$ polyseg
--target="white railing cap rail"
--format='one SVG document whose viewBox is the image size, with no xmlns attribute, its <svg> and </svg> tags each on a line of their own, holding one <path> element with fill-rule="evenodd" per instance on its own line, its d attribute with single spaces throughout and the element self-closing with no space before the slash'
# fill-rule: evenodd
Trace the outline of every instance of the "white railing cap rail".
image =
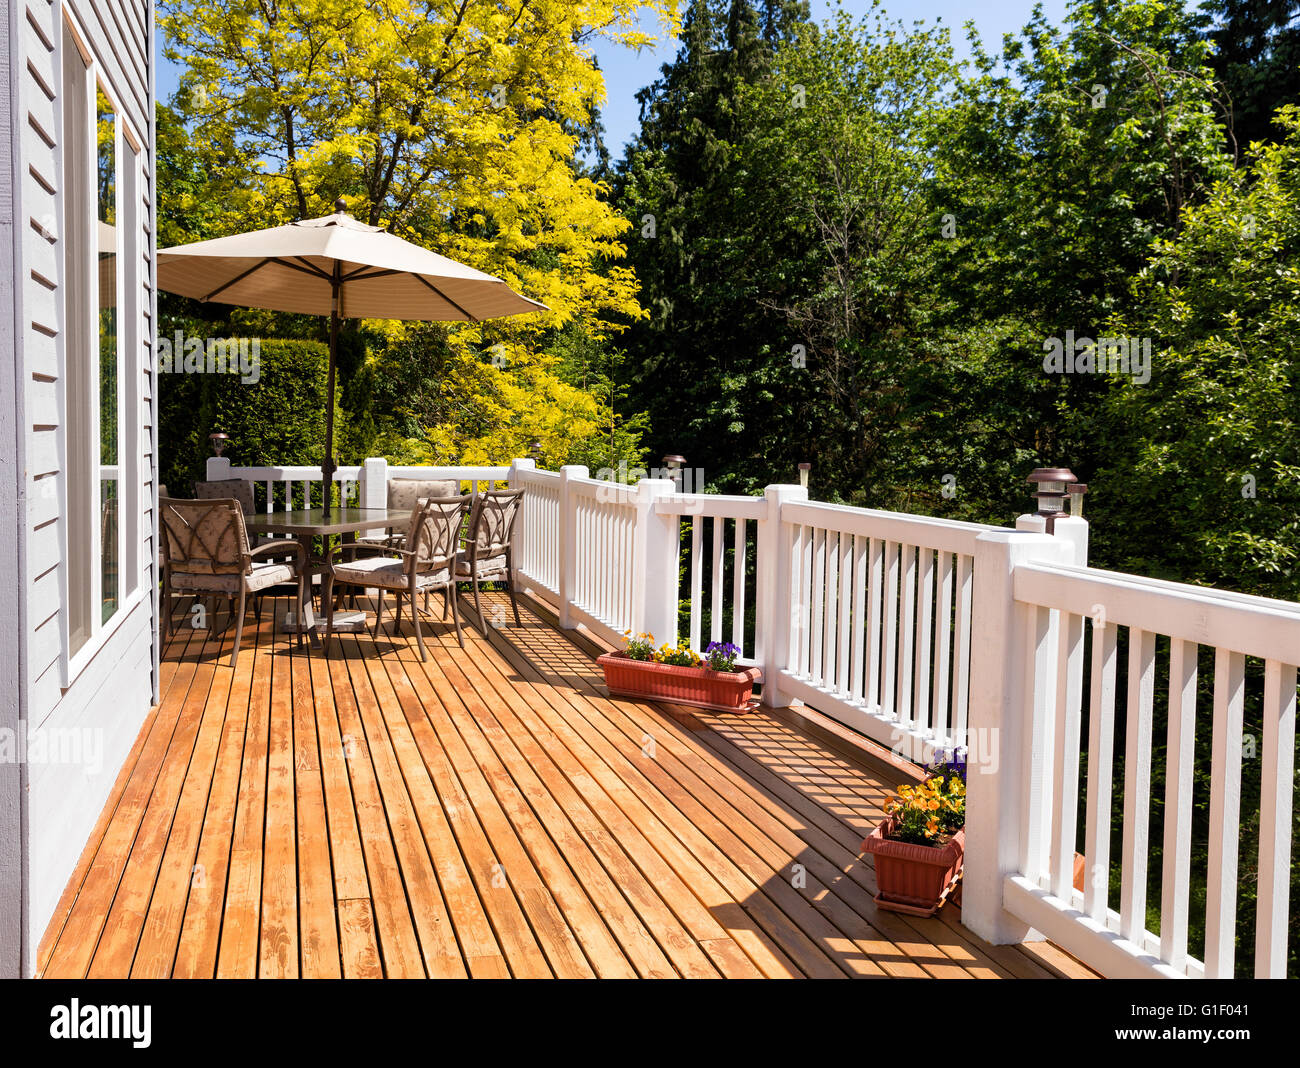
<svg viewBox="0 0 1300 1068">
<path fill-rule="evenodd" d="M 655 511 L 661 515 L 695 515 L 722 518 L 757 520 L 766 519 L 768 512 L 767 499 L 762 496 L 748 496 L 688 493 L 671 493 L 655 499 Z"/>
<path fill-rule="evenodd" d="M 945 552 L 973 554 L 975 539 L 982 533 L 1006 530 L 996 526 L 819 502 L 786 502 L 782 508 L 782 521 L 923 547 Z"/>
<path fill-rule="evenodd" d="M 1020 602 L 1057 609 L 1205 645 L 1290 664 L 1300 662 L 1300 604 L 1203 587 L 1083 567 L 1028 563 L 1017 566 L 1014 576 L 1014 598 Z"/>
</svg>

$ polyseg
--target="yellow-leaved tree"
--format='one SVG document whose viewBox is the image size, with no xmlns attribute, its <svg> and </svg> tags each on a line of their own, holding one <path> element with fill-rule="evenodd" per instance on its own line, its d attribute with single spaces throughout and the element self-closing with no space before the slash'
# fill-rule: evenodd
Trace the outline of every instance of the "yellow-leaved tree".
<svg viewBox="0 0 1300 1068">
<path fill-rule="evenodd" d="M 604 99 L 604 81 L 591 49 L 600 37 L 634 48 L 655 40 L 640 27 L 646 8 L 662 32 L 677 32 L 679 0 L 255 0 L 162 0 L 168 55 L 185 67 L 176 100 L 207 178 L 211 234 L 233 233 L 329 213 L 340 195 L 356 217 L 502 278 L 515 289 L 548 305 L 547 314 L 446 328 L 453 361 L 447 372 L 492 378 L 492 419 L 463 425 L 421 421 L 420 436 L 436 461 L 475 457 L 528 433 L 524 426 L 556 425 L 553 457 L 609 420 L 599 398 L 563 382 L 546 342 L 575 325 L 591 342 L 605 343 L 621 321 L 641 316 L 634 273 L 621 262 L 629 223 L 609 205 L 604 187 L 574 162 L 581 135 Z M 403 344 L 404 328 L 391 327 L 390 346 Z"/>
</svg>

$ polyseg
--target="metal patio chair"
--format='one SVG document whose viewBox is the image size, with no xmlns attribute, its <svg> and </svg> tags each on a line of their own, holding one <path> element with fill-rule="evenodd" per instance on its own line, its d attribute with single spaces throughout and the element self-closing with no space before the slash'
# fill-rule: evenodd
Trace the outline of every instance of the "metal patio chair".
<svg viewBox="0 0 1300 1068">
<path fill-rule="evenodd" d="M 378 592 L 373 637 L 377 637 L 381 623 L 385 592 L 396 593 L 395 633 L 401 622 L 402 597 L 409 598 L 413 625 L 423 661 L 428 659 L 421 628 L 417 596 L 441 589 L 444 599 L 444 620 L 450 609 L 459 645 L 464 645 L 456 599 L 454 568 L 458 535 L 471 499 L 468 495 L 422 498 L 413 510 L 402 548 L 361 542 L 345 543 L 332 550 L 326 571 L 323 602 L 327 619 L 324 647 L 327 656 L 333 632 L 333 605 L 335 584 L 376 588 Z"/>
<path fill-rule="evenodd" d="M 455 580 L 472 582 L 474 603 L 484 635 L 487 636 L 487 622 L 482 612 L 479 597 L 479 583 L 486 581 L 506 582 L 517 625 L 521 625 L 513 579 L 513 532 L 521 510 L 524 489 L 512 490 L 491 490 L 480 494 L 475 500 L 471 514 L 465 549 L 456 555 Z"/>
<path fill-rule="evenodd" d="M 171 633 L 171 596 L 175 591 L 228 596 L 235 605 L 236 631 L 231 663 L 235 662 L 240 648 L 247 597 L 284 583 L 297 583 L 298 618 L 302 619 L 306 577 L 310 573 L 305 549 L 296 542 L 279 540 L 254 548 L 249 543 L 241 507 L 237 499 L 189 500 L 160 497 L 159 506 L 164 556 L 163 585 L 164 633 Z"/>
</svg>

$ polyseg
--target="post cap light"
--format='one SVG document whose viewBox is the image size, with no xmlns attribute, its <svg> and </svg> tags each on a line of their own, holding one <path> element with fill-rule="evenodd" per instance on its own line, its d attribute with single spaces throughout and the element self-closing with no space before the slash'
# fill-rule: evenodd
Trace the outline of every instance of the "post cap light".
<svg viewBox="0 0 1300 1068">
<path fill-rule="evenodd" d="M 675 454 L 664 455 L 662 459 L 663 464 L 671 471 L 679 471 L 685 464 L 685 457 Z"/>
<path fill-rule="evenodd" d="M 529 457 L 536 461 L 541 459 L 542 445 L 539 439 L 534 439 L 529 443 L 528 450 Z"/>
<path fill-rule="evenodd" d="M 807 462 L 798 463 L 799 479 L 801 488 L 808 489 L 810 473 L 812 465 Z"/>
<path fill-rule="evenodd" d="M 208 436 L 211 446 L 214 451 L 214 455 L 220 457 L 223 453 L 230 440 L 228 434 L 221 432 L 212 432 Z"/>
<path fill-rule="evenodd" d="M 1038 506 L 1034 514 L 1046 518 L 1046 533 L 1054 533 L 1054 519 L 1065 512 L 1065 500 L 1069 494 L 1067 488 L 1077 482 L 1076 476 L 1067 468 L 1037 468 L 1028 477 L 1027 482 L 1036 486 L 1033 496 Z"/>
</svg>

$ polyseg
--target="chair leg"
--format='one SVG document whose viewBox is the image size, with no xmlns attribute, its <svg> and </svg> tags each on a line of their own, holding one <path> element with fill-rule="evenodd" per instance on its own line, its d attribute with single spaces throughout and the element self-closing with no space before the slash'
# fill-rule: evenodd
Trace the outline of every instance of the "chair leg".
<svg viewBox="0 0 1300 1068">
<path fill-rule="evenodd" d="M 298 633 L 298 644 L 301 649 L 306 643 L 306 623 L 304 610 L 305 588 L 304 576 L 300 572 L 297 582 L 297 601 L 295 617 L 295 622 Z"/>
<path fill-rule="evenodd" d="M 395 594 L 396 600 L 394 615 L 394 625 L 393 632 L 394 636 L 400 635 L 400 627 L 402 619 L 403 594 L 399 592 Z"/>
<path fill-rule="evenodd" d="M 479 590 L 479 582 L 476 574 L 473 580 L 473 592 L 475 611 L 480 621 L 481 628 L 485 637 L 488 637 L 488 631 L 487 622 L 480 605 Z"/>
<path fill-rule="evenodd" d="M 417 641 L 420 651 L 422 661 L 428 661 L 428 655 L 422 635 L 421 626 L 417 604 L 416 594 L 413 589 L 409 596 L 410 608 Z"/>
<path fill-rule="evenodd" d="M 170 581 L 167 568 L 164 567 L 163 572 L 162 620 L 164 637 L 170 636 L 172 623 L 172 610 Z"/>
<path fill-rule="evenodd" d="M 444 602 L 442 618 L 444 622 L 449 618 L 454 592 L 454 583 L 443 587 L 443 598 Z"/>
<path fill-rule="evenodd" d="M 246 603 L 246 590 L 241 586 L 238 598 L 237 616 L 235 622 L 235 634 L 234 645 L 231 658 L 231 666 L 235 664 L 240 648 Z"/>
<path fill-rule="evenodd" d="M 328 659 L 333 630 L 333 613 L 331 600 L 334 577 L 327 569 L 323 577 L 323 598 L 326 614 L 326 627 L 322 646 L 324 654 Z M 299 608 L 299 621 L 301 625 L 304 621 L 301 602 Z"/>
<path fill-rule="evenodd" d="M 452 617 L 459 646 L 463 649 L 464 644 L 459 615 L 455 584 L 451 583 L 448 587 L 450 593 Z"/>
<path fill-rule="evenodd" d="M 512 569 L 507 562 L 507 585 L 517 627 L 522 627 L 521 620 L 516 597 L 515 581 Z"/>
<path fill-rule="evenodd" d="M 378 591 L 375 623 L 372 632 L 372 639 L 377 639 L 383 610 L 385 590 L 381 587 Z"/>
</svg>

